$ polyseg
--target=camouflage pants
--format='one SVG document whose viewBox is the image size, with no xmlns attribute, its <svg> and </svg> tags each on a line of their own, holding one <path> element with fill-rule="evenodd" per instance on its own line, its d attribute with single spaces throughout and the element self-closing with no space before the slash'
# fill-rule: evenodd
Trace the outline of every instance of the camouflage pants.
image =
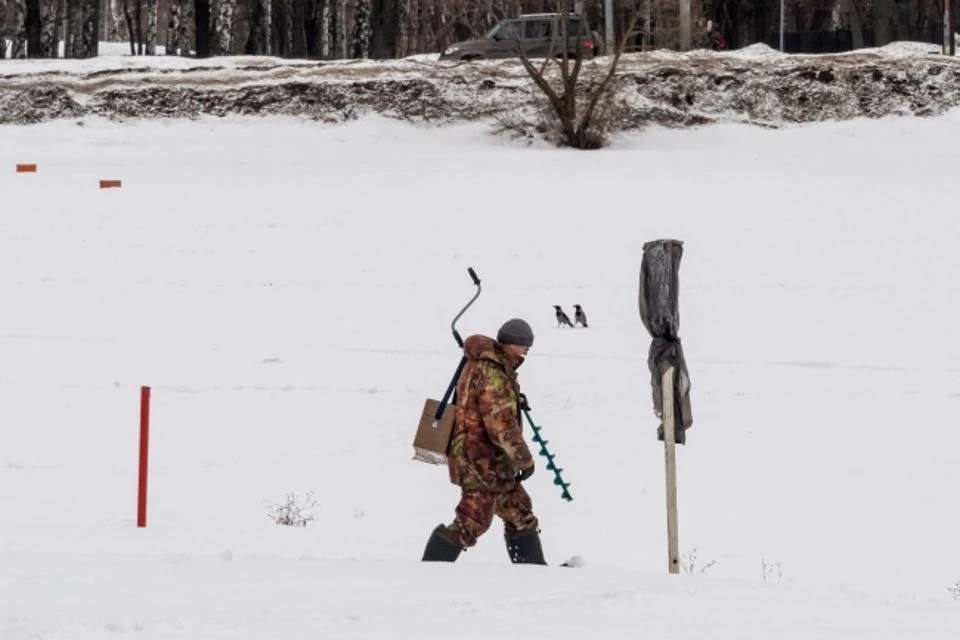
<svg viewBox="0 0 960 640">
<path fill-rule="evenodd" d="M 486 532 L 492 524 L 495 515 L 503 520 L 506 528 L 511 531 L 523 531 L 538 530 L 538 521 L 533 513 L 531 499 L 521 484 L 517 483 L 515 488 L 508 492 L 502 493 L 480 490 L 462 490 L 461 500 L 456 508 L 456 519 L 447 528 L 463 547 L 473 547 L 477 542 L 478 538 Z"/>
</svg>

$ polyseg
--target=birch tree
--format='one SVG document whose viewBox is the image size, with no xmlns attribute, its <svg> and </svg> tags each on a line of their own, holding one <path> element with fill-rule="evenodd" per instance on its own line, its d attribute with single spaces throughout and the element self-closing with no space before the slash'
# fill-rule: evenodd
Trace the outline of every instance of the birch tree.
<svg viewBox="0 0 960 640">
<path fill-rule="evenodd" d="M 145 0 L 146 16 L 145 53 L 147 56 L 155 56 L 157 44 L 157 0 Z"/>
<path fill-rule="evenodd" d="M 7 29 L 8 25 L 7 18 L 8 4 L 7 0 L 0 0 L 0 60 L 6 59 L 7 41 L 5 37 L 8 33 Z"/>
<path fill-rule="evenodd" d="M 370 21 L 370 13 L 369 0 L 357 0 L 357 4 L 354 23 L 351 40 L 351 49 L 350 53 L 352 58 L 368 58 L 370 55 L 370 40 L 371 36 Z"/>
<path fill-rule="evenodd" d="M 82 0 L 81 5 L 83 11 L 82 26 L 82 49 L 84 58 L 94 57 L 98 55 L 99 47 L 99 0 Z"/>
<path fill-rule="evenodd" d="M 14 6 L 14 25 L 13 40 L 11 54 L 11 58 L 18 59 L 26 57 L 27 38 L 26 33 L 26 5 L 25 0 L 13 0 Z"/>
<path fill-rule="evenodd" d="M 56 29 L 57 25 L 56 19 L 58 0 L 40 0 L 40 20 L 41 24 L 40 47 L 40 56 L 46 58 L 58 58 L 57 33 Z"/>
<path fill-rule="evenodd" d="M 217 0 L 217 11 L 215 23 L 215 30 L 216 36 L 215 41 L 216 53 L 220 55 L 229 55 L 232 49 L 233 39 L 232 40 L 234 16 L 237 4 L 237 0 Z"/>
<path fill-rule="evenodd" d="M 106 33 L 108 40 L 119 41 L 120 39 L 121 14 L 118 0 L 109 0 L 106 9 L 108 16 L 108 26 Z"/>
<path fill-rule="evenodd" d="M 181 46 L 181 4 L 180 0 L 171 0 L 169 7 L 165 47 L 167 55 L 177 55 Z"/>
</svg>

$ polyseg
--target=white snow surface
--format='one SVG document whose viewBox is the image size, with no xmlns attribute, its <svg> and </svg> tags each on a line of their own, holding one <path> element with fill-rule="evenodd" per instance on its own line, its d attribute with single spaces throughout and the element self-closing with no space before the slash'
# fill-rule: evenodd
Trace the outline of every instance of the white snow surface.
<svg viewBox="0 0 960 640">
<path fill-rule="evenodd" d="M 949 593 L 960 578 L 956 487 L 960 458 L 960 342 L 957 338 L 957 175 L 960 110 L 942 116 L 823 123 L 772 130 L 726 125 L 621 136 L 609 150 L 587 153 L 504 142 L 479 123 L 433 129 L 370 116 L 338 126 L 293 118 L 234 118 L 116 123 L 95 119 L 0 127 L 0 350 L 0 639 L 97 640 L 122 636 L 153 640 L 524 638 L 954 640 L 960 635 L 960 605 Z M 467 267 L 480 275 L 484 292 L 458 325 L 461 334 L 492 333 L 509 316 L 529 319 L 537 339 L 519 378 L 575 500 L 565 503 L 542 464 L 528 483 L 551 565 L 579 553 L 584 568 L 511 566 L 504 550 L 499 523 L 455 564 L 421 564 L 419 558 L 432 527 L 451 520 L 458 495 L 442 468 L 412 461 L 412 437 L 425 398 L 441 396 L 459 357 L 449 323 L 474 292 Z M 646 359 L 650 339 L 639 319 L 636 288 L 644 241 L 682 239 L 681 334 L 690 370 L 695 423 L 678 454 L 681 575 L 667 575 L 663 444 L 657 441 Z M 135 527 L 140 385 L 152 386 L 148 525 Z M 267 513 L 290 492 L 317 500 L 307 527 L 279 527 Z M 588 312 L 590 328 L 557 329 L 552 304 Z M 123 179 L 122 189 L 98 190 L 97 179 Z M 14 172 L 14 163 L 38 163 L 36 174 Z"/>
</svg>

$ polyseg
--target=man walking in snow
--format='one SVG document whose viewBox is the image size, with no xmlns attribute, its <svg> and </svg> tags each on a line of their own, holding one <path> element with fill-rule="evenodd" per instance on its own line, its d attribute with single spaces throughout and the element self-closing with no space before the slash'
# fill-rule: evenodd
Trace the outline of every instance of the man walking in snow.
<svg viewBox="0 0 960 640">
<path fill-rule="evenodd" d="M 422 560 L 454 562 L 465 548 L 472 547 L 491 525 L 495 515 L 503 520 L 506 545 L 510 559 L 513 563 L 545 564 L 539 534 L 537 519 L 533 513 L 531 500 L 521 483 L 532 475 L 535 467 L 532 455 L 523 438 L 521 416 L 521 396 L 516 371 L 523 362 L 534 338 L 530 324 L 516 317 L 508 321 L 499 329 L 496 340 L 482 335 L 473 335 L 465 340 L 464 349 L 467 362 L 457 383 L 456 396 L 456 416 L 447 455 L 450 481 L 461 488 L 461 497 L 453 524 L 436 526 L 427 544 Z"/>
</svg>

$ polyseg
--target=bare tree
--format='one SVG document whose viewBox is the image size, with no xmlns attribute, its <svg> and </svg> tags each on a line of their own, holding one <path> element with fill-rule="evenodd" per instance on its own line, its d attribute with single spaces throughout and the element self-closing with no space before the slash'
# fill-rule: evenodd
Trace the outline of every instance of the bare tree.
<svg viewBox="0 0 960 640">
<path fill-rule="evenodd" d="M 864 38 L 863 33 L 862 20 L 858 3 L 853 0 L 843 0 L 843 5 L 849 19 L 852 37 L 853 49 L 860 49 L 864 47 Z"/>
<path fill-rule="evenodd" d="M 579 82 L 585 53 L 583 40 L 588 36 L 586 21 L 582 19 L 578 20 L 575 54 L 572 58 L 569 54 L 569 13 L 564 0 L 560 0 L 560 55 L 546 57 L 541 65 L 535 66 L 523 50 L 518 47 L 521 63 L 536 87 L 547 100 L 548 125 L 557 128 L 557 144 L 585 150 L 601 148 L 605 143 L 604 123 L 598 118 L 599 108 L 609 107 L 611 84 L 629 35 L 633 30 L 639 17 L 639 8 L 635 9 L 623 32 L 620 42 L 614 44 L 614 54 L 606 71 L 598 82 L 591 84 Z"/>
<path fill-rule="evenodd" d="M 210 9 L 210 0 L 194 0 L 195 28 L 195 49 L 197 58 L 205 58 L 211 56 L 210 37 L 210 20 L 211 16 Z"/>
<path fill-rule="evenodd" d="M 171 0 L 169 7 L 165 47 L 165 51 L 167 55 L 176 55 L 181 47 L 181 4 L 180 0 Z"/>
<path fill-rule="evenodd" d="M 399 19 L 398 0 L 371 0 L 371 21 L 372 31 L 370 57 L 376 59 L 395 58 L 399 26 Z"/>
<path fill-rule="evenodd" d="M 56 4 L 56 8 L 54 28 L 54 36 L 53 41 L 56 52 L 55 57 L 61 56 L 60 49 L 60 40 L 62 37 L 63 47 L 63 56 L 66 57 L 67 53 L 67 35 L 65 31 L 66 18 L 67 0 L 57 0 Z"/>
<path fill-rule="evenodd" d="M 126 26 L 131 55 L 137 55 L 137 36 L 138 30 L 135 26 L 133 13 L 131 11 L 130 2 L 131 0 L 122 0 L 123 2 L 122 10 Z M 72 0 L 73 2 L 77 2 L 79 0 Z M 135 2 L 139 0 L 133 0 Z"/>
<path fill-rule="evenodd" d="M 350 56 L 353 58 L 368 58 L 370 55 L 370 41 L 371 37 L 369 0 L 358 0 L 355 16 L 351 40 L 351 47 Z"/>
<path fill-rule="evenodd" d="M 11 53 L 11 58 L 18 59 L 26 57 L 27 42 L 26 27 L 26 4 L 24 0 L 13 0 L 14 4 L 14 22 L 13 41 Z"/>
<path fill-rule="evenodd" d="M 42 57 L 42 26 L 41 19 L 40 0 L 26 0 L 25 4 L 24 27 L 26 38 L 26 57 L 31 58 L 35 58 Z"/>
<path fill-rule="evenodd" d="M 106 37 L 108 41 L 121 41 L 120 28 L 122 24 L 120 6 L 118 0 L 109 0 L 106 7 L 107 21 L 108 27 L 106 31 Z M 129 39 L 129 35 L 122 39 Z"/>
<path fill-rule="evenodd" d="M 81 44 L 81 55 L 77 57 L 89 58 L 98 56 L 99 51 L 99 0 L 81 0 L 80 5 L 82 14 L 81 23 L 82 27 Z"/>
<path fill-rule="evenodd" d="M 233 38 L 232 40 L 234 16 L 237 4 L 236 0 L 217 0 L 217 8 L 216 19 L 214 24 L 215 38 L 214 46 L 217 55 L 228 55 L 232 52 Z"/>
<path fill-rule="evenodd" d="M 8 5 L 7 0 L 0 0 L 0 60 L 6 59 L 7 43 L 6 37 L 8 26 L 7 17 Z"/>
<path fill-rule="evenodd" d="M 306 56 L 313 58 L 317 58 L 322 56 L 322 17 L 325 4 L 318 0 L 304 0 L 303 13 L 303 32 L 305 44 Z"/>
<path fill-rule="evenodd" d="M 156 56 L 157 38 L 157 0 L 145 0 L 146 7 L 146 22 L 145 47 L 145 54 L 149 56 Z"/>
<path fill-rule="evenodd" d="M 250 17 L 250 28 L 244 50 L 247 55 L 269 55 L 269 38 L 270 30 L 269 15 L 270 0 L 252 0 L 248 9 Z"/>
<path fill-rule="evenodd" d="M 47 58 L 58 58 L 58 43 L 56 27 L 57 0 L 40 0 L 40 20 L 41 24 L 40 47 L 40 56 Z"/>
<path fill-rule="evenodd" d="M 328 53 L 329 57 L 334 58 L 338 58 L 342 57 L 343 43 L 343 21 L 342 8 L 340 4 L 340 0 L 327 0 L 328 12 L 328 31 L 327 35 Z"/>
</svg>

